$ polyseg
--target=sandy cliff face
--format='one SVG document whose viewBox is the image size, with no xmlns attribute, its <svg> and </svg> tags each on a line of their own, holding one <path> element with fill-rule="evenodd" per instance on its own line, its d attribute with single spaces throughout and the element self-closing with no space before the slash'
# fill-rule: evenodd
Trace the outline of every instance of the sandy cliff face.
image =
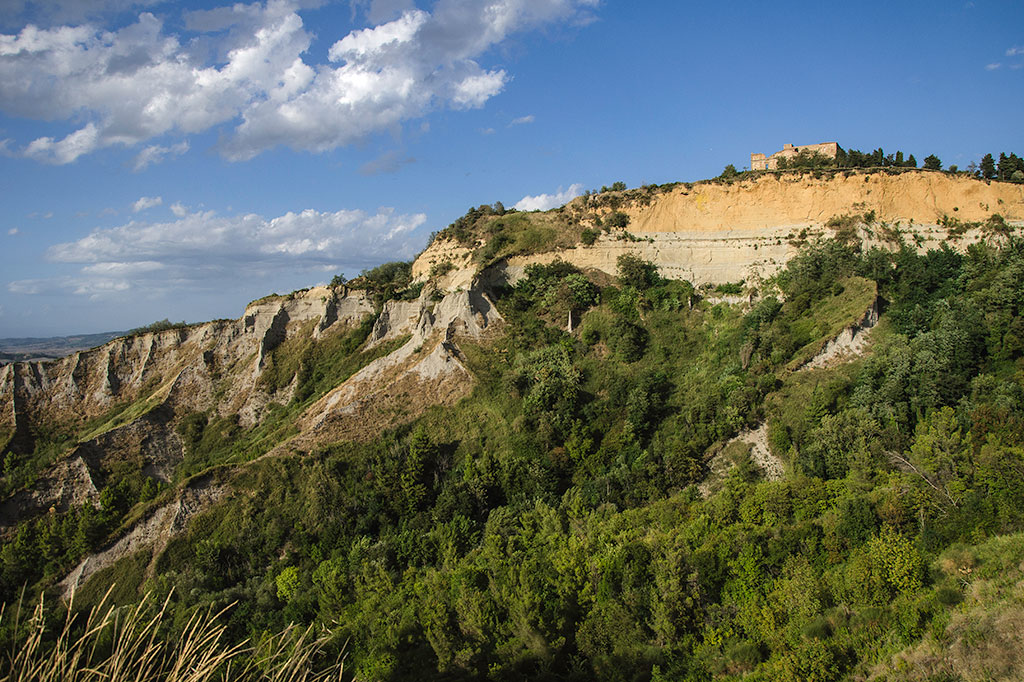
<svg viewBox="0 0 1024 682">
<path fill-rule="evenodd" d="M 792 226 L 823 225 L 833 216 L 874 211 L 879 221 L 935 225 L 946 215 L 966 222 L 984 220 L 996 212 L 1008 220 L 1024 221 L 1024 186 L 1004 183 L 990 183 L 939 173 L 921 173 L 879 174 L 853 174 L 818 180 L 809 175 L 770 175 L 729 185 L 704 183 L 687 188 L 680 186 L 646 206 L 627 207 L 622 210 L 632 215 L 629 230 L 639 236 L 645 233 L 687 233 L 696 237 L 704 232 L 719 237 L 756 235 L 761 230 Z"/>
<path fill-rule="evenodd" d="M 935 248 L 950 235 L 948 228 L 939 224 L 947 218 L 967 223 L 984 221 L 996 213 L 1014 225 L 1024 222 L 1024 186 L 980 181 L 941 173 L 917 172 L 894 175 L 853 173 L 815 180 L 812 175 L 770 175 L 731 184 L 708 182 L 679 187 L 651 197 L 649 202 L 626 202 L 619 208 L 630 216 L 629 233 L 638 239 L 630 240 L 620 233 L 602 234 L 594 245 L 511 258 L 502 267 L 506 276 L 514 281 L 528 264 L 562 259 L 582 268 L 593 268 L 614 275 L 618 256 L 631 252 L 658 265 L 664 276 L 688 280 L 695 284 L 749 281 L 775 273 L 797 252 L 802 240 L 830 234 L 826 225 L 833 216 L 875 214 L 873 230 L 860 233 L 870 243 L 885 244 L 883 223 L 916 236 L 921 249 Z M 466 249 L 441 239 L 422 253 L 413 271 L 424 280 L 433 264 L 449 261 L 455 267 L 438 282 L 439 286 L 463 286 L 477 274 Z M 567 209 L 579 216 L 608 214 L 611 207 L 592 208 L 585 197 L 573 201 Z M 961 246 L 978 240 L 981 230 L 968 230 L 956 244 Z"/>
</svg>

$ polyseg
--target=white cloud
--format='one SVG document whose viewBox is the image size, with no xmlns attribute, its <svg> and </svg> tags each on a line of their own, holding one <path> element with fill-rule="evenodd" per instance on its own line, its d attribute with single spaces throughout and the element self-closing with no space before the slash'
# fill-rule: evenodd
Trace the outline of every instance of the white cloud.
<svg viewBox="0 0 1024 682">
<path fill-rule="evenodd" d="M 1002 65 L 1001 63 L 990 63 L 985 66 L 985 69 L 991 71 L 999 69 Z"/>
<path fill-rule="evenodd" d="M 506 70 L 483 67 L 478 60 L 511 35 L 555 22 L 580 22 L 595 0 L 438 0 L 430 12 L 415 9 L 409 1 L 381 0 L 370 3 L 369 16 L 385 22 L 341 37 L 330 47 L 327 64 L 306 62 L 312 37 L 299 14 L 301 7 L 291 0 L 267 0 L 266 4 L 236 5 L 185 14 L 185 27 L 200 34 L 187 40 L 166 31 L 162 19 L 144 11 L 135 23 L 111 31 L 89 24 L 43 28 L 30 24 L 16 34 L 0 35 L 0 109 L 13 116 L 60 121 L 85 120 L 81 127 L 63 136 L 45 136 L 28 142 L 20 153 L 41 161 L 64 164 L 96 150 L 115 145 L 138 146 L 164 135 L 186 136 L 221 126 L 233 127 L 221 143 L 221 153 L 231 160 L 248 159 L 277 144 L 317 152 L 347 145 L 442 108 L 462 109 L 481 107 L 504 88 L 510 77 Z M 184 151 L 186 142 L 173 146 L 148 145 L 135 157 L 136 170 Z"/>
<path fill-rule="evenodd" d="M 373 214 L 357 210 L 321 212 L 310 209 L 269 219 L 256 215 L 220 216 L 212 212 L 191 212 L 174 221 L 161 223 L 131 222 L 118 227 L 99 229 L 76 241 L 53 245 L 46 254 L 51 261 L 82 266 L 74 276 L 48 280 L 37 279 L 12 282 L 7 286 L 11 293 L 30 294 L 66 292 L 97 298 L 110 297 L 129 291 L 163 292 L 213 289 L 237 286 L 239 282 L 269 282 L 276 276 L 309 273 L 312 282 L 321 278 L 323 272 L 344 269 L 351 274 L 386 260 L 411 258 L 416 251 L 411 233 L 426 222 L 425 214 L 399 214 L 386 207 Z"/>
<path fill-rule="evenodd" d="M 140 171 L 151 165 L 157 164 L 163 162 L 166 157 L 182 155 L 188 151 L 190 146 L 187 140 L 168 147 L 156 145 L 150 145 L 145 147 L 134 159 L 133 168 L 136 171 Z"/>
<path fill-rule="evenodd" d="M 543 210 L 547 210 L 561 206 L 576 197 L 580 196 L 583 192 L 583 188 L 582 184 L 577 183 L 572 185 L 564 192 L 560 186 L 557 193 L 551 194 L 542 194 L 534 196 L 525 196 L 513 206 L 518 210 L 522 211 Z"/>
<path fill-rule="evenodd" d="M 26 157 L 58 164 L 64 164 L 72 162 L 82 155 L 93 151 L 99 146 L 99 130 L 92 122 L 58 141 L 51 137 L 41 137 L 31 142 L 25 149 L 24 153 Z"/>
<path fill-rule="evenodd" d="M 188 210 L 186 206 L 179 202 L 176 202 L 170 206 L 170 210 L 175 216 L 180 218 L 185 216 L 187 214 Z"/>
<path fill-rule="evenodd" d="M 133 203 L 132 208 L 133 212 L 136 213 L 161 205 L 163 201 L 161 196 L 153 197 L 147 197 L 143 196 Z"/>
<path fill-rule="evenodd" d="M 535 121 L 535 115 L 527 115 L 515 119 L 510 122 L 509 126 L 515 126 L 519 125 L 530 124 Z"/>
<path fill-rule="evenodd" d="M 1024 55 L 1024 46 L 1016 46 L 1006 49 L 1005 56 L 1010 57 L 1019 56 Z"/>
<path fill-rule="evenodd" d="M 13 236 L 19 234 L 19 229 L 17 228 L 10 228 L 7 232 L 8 236 Z"/>
<path fill-rule="evenodd" d="M 43 293 L 48 280 L 21 280 L 8 282 L 8 291 L 12 293 L 33 295 Z"/>
</svg>

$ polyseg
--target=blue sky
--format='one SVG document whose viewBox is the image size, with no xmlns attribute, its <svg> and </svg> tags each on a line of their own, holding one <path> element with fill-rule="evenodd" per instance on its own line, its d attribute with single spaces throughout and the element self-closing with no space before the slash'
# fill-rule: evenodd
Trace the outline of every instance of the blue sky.
<svg viewBox="0 0 1024 682">
<path fill-rule="evenodd" d="M 472 206 L 497 201 L 526 208 L 553 206 L 581 191 L 621 180 L 632 186 L 713 177 L 727 164 L 747 165 L 750 152 L 834 139 L 847 148 L 901 150 L 964 167 L 987 152 L 1024 151 L 1024 3 L 914 1 L 849 3 L 560 0 L 358 0 L 351 2 L 173 3 L 156 0 L 0 0 L 0 337 L 81 333 L 131 328 L 163 318 L 192 321 L 238 316 L 248 300 L 328 281 L 337 272 L 349 277 L 376 263 L 415 256 L 429 238 Z"/>
</svg>

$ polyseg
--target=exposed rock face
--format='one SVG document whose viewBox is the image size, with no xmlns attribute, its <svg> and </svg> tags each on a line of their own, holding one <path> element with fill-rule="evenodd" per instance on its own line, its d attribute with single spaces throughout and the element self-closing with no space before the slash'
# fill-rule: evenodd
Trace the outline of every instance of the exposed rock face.
<svg viewBox="0 0 1024 682">
<path fill-rule="evenodd" d="M 22 454 L 33 451 L 35 429 L 60 424 L 91 431 L 45 474 L 31 490 L 19 492 L 0 505 L 0 530 L 52 507 L 57 510 L 95 500 L 104 462 L 109 458 L 134 461 L 145 474 L 166 482 L 183 456 L 183 447 L 174 427 L 187 413 L 211 409 L 222 414 L 238 414 L 243 427 L 257 423 L 271 398 L 256 382 L 270 350 L 314 320 L 313 337 L 343 332 L 374 311 L 364 292 L 316 288 L 287 297 L 270 297 L 250 304 L 240 320 L 222 321 L 116 339 L 100 347 L 50 362 L 13 363 L 0 369 L 0 425 L 12 432 L 11 449 Z M 119 406 L 129 407 L 121 416 L 116 413 Z"/>
<path fill-rule="evenodd" d="M 395 351 L 372 362 L 312 406 L 303 418 L 303 432 L 292 445 L 299 445 L 342 437 L 367 438 L 375 436 L 385 424 L 396 424 L 411 420 L 430 405 L 451 405 L 470 392 L 473 382 L 472 376 L 463 364 L 457 343 L 460 338 L 482 339 L 503 321 L 487 294 L 475 287 L 468 291 L 460 290 L 449 293 L 438 302 L 430 302 L 426 292 L 416 301 L 393 301 L 386 303 L 376 322 L 368 344 L 371 348 L 406 336 L 410 339 Z"/>
<path fill-rule="evenodd" d="M 766 228 L 823 225 L 833 216 L 858 212 L 874 211 L 879 221 L 936 225 L 944 215 L 964 221 L 983 221 L 996 212 L 1008 220 L 1024 220 L 1024 187 L 1006 183 L 991 183 L 939 173 L 916 172 L 890 175 L 881 173 L 840 175 L 820 180 L 807 175 L 769 175 L 733 184 L 702 183 L 689 189 L 679 186 L 646 206 L 622 208 L 631 216 L 629 230 L 634 233 L 663 232 L 710 233 L 715 236 L 723 232 L 758 230 Z"/>
<path fill-rule="evenodd" d="M 872 328 L 877 324 L 879 317 L 879 303 L 877 299 L 874 304 L 867 310 L 858 322 L 846 328 L 826 345 L 822 350 L 804 365 L 801 369 L 817 369 L 831 366 L 849 358 L 862 354 L 866 348 Z"/>
<path fill-rule="evenodd" d="M 818 180 L 808 175 L 771 175 L 732 184 L 699 183 L 691 186 L 681 185 L 663 194 L 654 195 L 649 204 L 625 204 L 619 209 L 631 216 L 628 231 L 639 240 L 620 239 L 618 234 L 602 234 L 594 245 L 510 258 L 506 263 L 482 275 L 514 281 L 521 277 L 526 265 L 560 259 L 585 269 L 592 268 L 614 276 L 618 256 L 631 252 L 658 265 L 663 277 L 689 280 L 694 285 L 755 280 L 775 274 L 798 251 L 802 240 L 832 234 L 826 226 L 832 217 L 874 212 L 876 229 L 859 234 L 869 244 L 890 245 L 883 234 L 882 222 L 917 235 L 920 249 L 937 248 L 951 233 L 939 223 L 947 218 L 967 223 L 986 220 L 995 213 L 1014 225 L 1024 223 L 1024 186 L 986 182 L 939 173 L 919 172 L 895 175 L 854 173 Z M 432 264 L 451 262 L 454 267 L 438 285 L 463 286 L 478 275 L 465 247 L 439 239 L 422 254 L 413 268 L 418 279 L 426 279 Z M 966 231 L 955 245 L 962 247 L 979 239 L 981 230 Z M 572 201 L 569 208 L 585 213 L 583 197 Z M 612 211 L 607 207 L 595 210 L 598 214 Z"/>
<path fill-rule="evenodd" d="M 64 599 L 70 599 L 75 589 L 95 573 L 111 565 L 121 558 L 142 550 L 149 550 L 153 555 L 153 561 L 166 546 L 171 537 L 183 530 L 190 519 L 222 498 L 226 491 L 225 487 L 206 479 L 200 479 L 180 491 L 175 501 L 154 510 L 114 543 L 102 551 L 85 558 L 60 584 Z"/>
</svg>

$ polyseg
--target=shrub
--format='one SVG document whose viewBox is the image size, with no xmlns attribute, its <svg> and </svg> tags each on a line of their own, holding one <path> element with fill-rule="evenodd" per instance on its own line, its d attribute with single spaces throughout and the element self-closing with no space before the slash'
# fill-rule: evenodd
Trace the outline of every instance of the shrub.
<svg viewBox="0 0 1024 682">
<path fill-rule="evenodd" d="M 444 260 L 431 266 L 430 274 L 430 278 L 434 279 L 445 275 L 456 267 L 452 261 L 448 260 Z"/>
<path fill-rule="evenodd" d="M 592 245 L 596 242 L 599 232 L 596 230 L 589 228 L 582 230 L 581 237 L 581 242 L 586 246 Z"/>
<path fill-rule="evenodd" d="M 729 180 L 733 179 L 739 176 L 739 173 L 733 164 L 728 164 L 723 170 L 719 177 L 720 179 Z"/>
<path fill-rule="evenodd" d="M 630 224 L 630 219 L 628 215 L 620 211 L 616 211 L 609 214 L 604 220 L 604 225 L 613 228 L 617 228 L 624 229 Z"/>
<path fill-rule="evenodd" d="M 661 281 L 657 266 L 633 254 L 623 254 L 617 258 L 617 271 L 618 277 L 623 286 L 632 286 L 643 292 Z"/>
<path fill-rule="evenodd" d="M 185 321 L 177 322 L 172 322 L 167 318 L 133 329 L 128 332 L 128 336 L 140 335 L 140 334 L 166 331 L 170 330 L 184 328 L 188 326 Z"/>
<path fill-rule="evenodd" d="M 642 327 L 619 315 L 612 323 L 608 341 L 611 348 L 614 352 L 627 362 L 634 362 L 640 359 L 645 353 L 648 337 L 646 330 Z"/>
</svg>

